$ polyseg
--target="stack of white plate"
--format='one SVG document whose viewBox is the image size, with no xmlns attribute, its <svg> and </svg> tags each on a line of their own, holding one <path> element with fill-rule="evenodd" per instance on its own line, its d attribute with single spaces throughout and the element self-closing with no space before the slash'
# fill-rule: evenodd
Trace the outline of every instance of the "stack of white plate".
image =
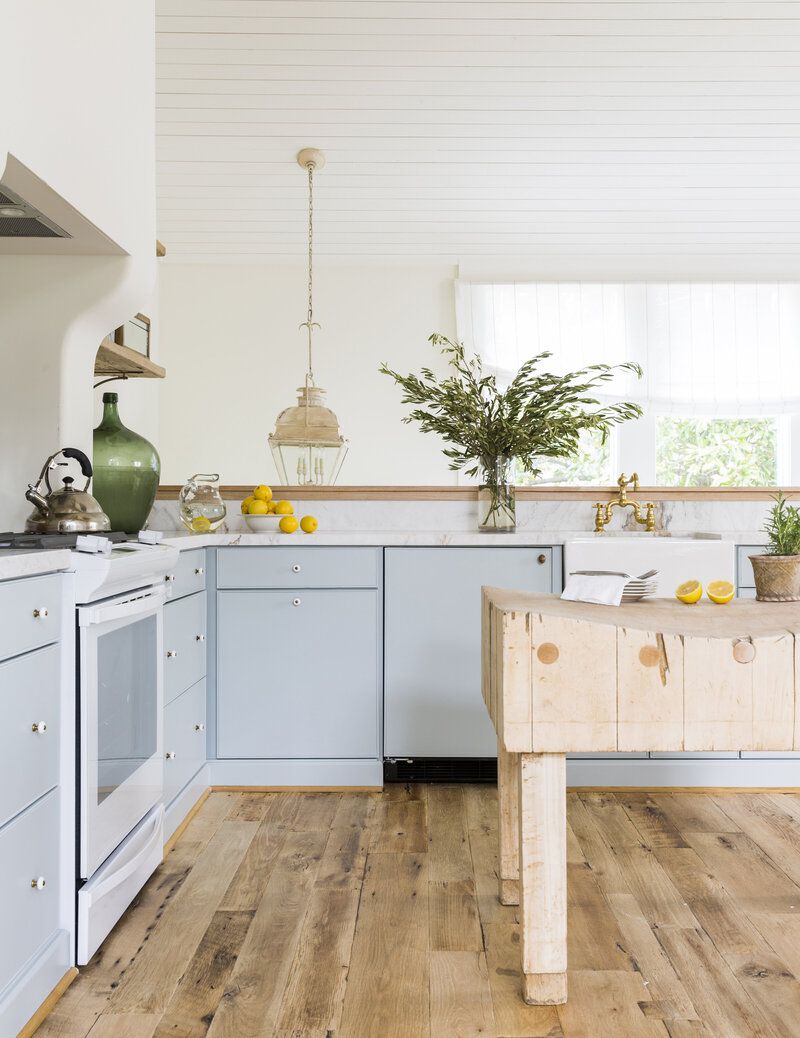
<svg viewBox="0 0 800 1038">
<path fill-rule="evenodd" d="M 621 602 L 632 602 L 641 600 L 655 595 L 658 587 L 658 570 L 651 570 L 637 577 L 632 577 L 628 574 L 618 571 L 581 570 L 572 572 L 575 574 L 595 576 L 621 576 L 629 578 L 623 589 Z"/>
<path fill-rule="evenodd" d="M 623 603 L 636 601 L 653 596 L 657 590 L 658 582 L 657 575 L 645 579 L 637 578 L 633 578 L 627 582 L 623 590 L 622 599 Z"/>
</svg>

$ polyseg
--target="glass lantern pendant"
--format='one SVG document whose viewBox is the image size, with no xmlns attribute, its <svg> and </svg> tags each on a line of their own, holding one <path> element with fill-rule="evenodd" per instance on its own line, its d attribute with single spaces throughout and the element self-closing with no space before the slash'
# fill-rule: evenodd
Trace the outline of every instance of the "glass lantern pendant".
<svg viewBox="0 0 800 1038">
<path fill-rule="evenodd" d="M 277 417 L 274 431 L 268 439 L 279 477 L 284 485 L 330 485 L 335 483 L 348 449 L 348 441 L 343 437 L 335 413 L 325 406 L 325 390 L 315 385 L 312 358 L 313 332 L 321 327 L 313 318 L 313 173 L 324 166 L 324 154 L 316 149 L 304 149 L 297 156 L 298 164 L 308 172 L 308 300 L 307 319 L 299 327 L 307 331 L 307 369 L 304 386 L 298 388 L 297 404 L 282 411 Z"/>
</svg>

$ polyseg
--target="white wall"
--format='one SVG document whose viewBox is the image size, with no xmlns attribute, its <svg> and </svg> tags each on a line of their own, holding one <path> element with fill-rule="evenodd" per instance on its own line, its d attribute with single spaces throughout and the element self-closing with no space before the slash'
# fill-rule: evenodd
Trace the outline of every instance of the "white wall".
<svg viewBox="0 0 800 1038">
<path fill-rule="evenodd" d="M 168 368 L 161 394 L 160 435 L 163 483 L 181 483 L 196 471 L 219 471 L 225 484 L 247 484 L 278 479 L 266 440 L 281 409 L 294 403 L 305 372 L 305 335 L 298 330 L 306 309 L 306 273 L 301 265 L 170 264 L 169 258 L 159 267 L 160 361 Z M 315 374 L 352 445 L 339 484 L 455 484 L 455 474 L 449 470 L 438 441 L 401 422 L 404 412 L 398 387 L 376 369 L 383 360 L 403 373 L 428 365 L 436 368 L 438 355 L 426 340 L 433 331 L 455 335 L 453 287 L 455 268 L 445 265 L 319 265 L 315 268 L 314 291 L 315 316 L 323 327 L 315 336 Z"/>
<path fill-rule="evenodd" d="M 137 311 L 147 309 L 155 281 L 154 56 L 154 13 L 152 0 L 87 0 L 75 5 L 55 0 L 13 0 L 3 6 L 3 60 L 0 66 L 0 175 L 9 155 L 25 166 L 127 252 L 121 256 L 0 256 L 0 438 L 5 446 L 0 491 L 0 528 L 19 528 L 30 509 L 22 497 L 26 483 L 34 478 L 47 454 L 66 444 L 90 452 L 93 421 L 92 368 L 101 337 Z"/>
</svg>

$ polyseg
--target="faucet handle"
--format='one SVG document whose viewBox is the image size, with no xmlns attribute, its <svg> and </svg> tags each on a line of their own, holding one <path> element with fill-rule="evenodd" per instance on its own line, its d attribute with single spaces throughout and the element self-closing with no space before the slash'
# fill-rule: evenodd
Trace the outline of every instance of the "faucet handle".
<svg viewBox="0 0 800 1038">
<path fill-rule="evenodd" d="M 633 488 L 635 492 L 639 490 L 639 479 L 638 475 L 635 471 L 634 473 L 632 473 L 630 482 L 632 482 Z"/>
</svg>

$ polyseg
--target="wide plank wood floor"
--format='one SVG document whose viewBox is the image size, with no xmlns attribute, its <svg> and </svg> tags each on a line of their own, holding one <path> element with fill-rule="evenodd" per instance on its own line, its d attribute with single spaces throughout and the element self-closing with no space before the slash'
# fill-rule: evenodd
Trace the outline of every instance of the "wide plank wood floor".
<svg viewBox="0 0 800 1038">
<path fill-rule="evenodd" d="M 496 790 L 490 786 L 389 786 L 383 793 L 212 793 L 120 923 L 37 1032 L 39 1038 L 549 1038 L 794 1038 L 800 1034 L 800 796 L 785 794 L 570 793 L 569 797 L 570 1002 L 559 1008 L 529 1008 L 520 1001 L 518 910 L 499 905 L 496 895 Z"/>
</svg>

